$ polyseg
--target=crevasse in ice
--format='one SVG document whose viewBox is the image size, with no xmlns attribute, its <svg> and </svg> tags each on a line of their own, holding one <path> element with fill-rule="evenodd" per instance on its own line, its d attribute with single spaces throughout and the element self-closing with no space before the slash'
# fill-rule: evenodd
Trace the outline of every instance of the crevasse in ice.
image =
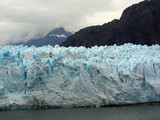
<svg viewBox="0 0 160 120">
<path fill-rule="evenodd" d="M 99 47 L 95 46 L 91 48 L 79 47 L 61 47 L 57 45 L 55 47 L 47 46 L 37 48 L 33 46 L 32 47 L 20 46 L 8 46 L 0 47 L 0 109 L 31 109 L 43 107 L 71 107 L 94 106 L 129 104 L 160 101 L 160 45 L 146 46 L 129 44 L 125 44 L 121 46 L 101 46 Z"/>
</svg>

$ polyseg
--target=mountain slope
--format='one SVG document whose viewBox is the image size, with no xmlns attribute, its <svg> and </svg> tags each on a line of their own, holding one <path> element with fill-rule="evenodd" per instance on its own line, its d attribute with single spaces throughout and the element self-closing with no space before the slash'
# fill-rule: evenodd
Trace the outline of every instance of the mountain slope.
<svg viewBox="0 0 160 120">
<path fill-rule="evenodd" d="M 93 26 L 82 29 L 71 36 L 64 42 L 61 45 L 66 47 L 71 46 L 83 46 L 90 47 L 96 45 L 100 46 L 101 45 L 112 45 L 114 44 L 121 45 L 128 42 L 136 44 L 140 44 L 145 45 L 143 44 L 149 45 L 156 44 L 160 44 L 160 1 L 158 0 L 146 0 L 144 1 L 133 5 L 124 10 L 123 14 L 119 20 L 114 20 L 108 23 L 101 26 Z"/>
<path fill-rule="evenodd" d="M 70 32 L 64 31 L 66 30 L 62 27 L 60 28 L 55 29 L 50 32 L 43 38 L 37 41 L 39 42 L 35 45 L 39 47 L 40 46 L 48 45 L 49 44 L 53 46 L 57 44 L 60 44 L 68 38 L 66 37 L 68 37 L 73 34 Z M 28 44 L 29 46 L 29 43 Z"/>
</svg>

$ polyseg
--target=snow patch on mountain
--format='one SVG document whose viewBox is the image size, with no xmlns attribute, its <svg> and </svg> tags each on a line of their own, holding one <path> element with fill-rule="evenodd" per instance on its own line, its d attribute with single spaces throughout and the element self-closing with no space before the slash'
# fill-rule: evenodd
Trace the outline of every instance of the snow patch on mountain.
<svg viewBox="0 0 160 120">
<path fill-rule="evenodd" d="M 53 34 L 49 35 L 50 37 L 54 36 L 60 38 L 68 38 L 63 34 L 59 34 L 61 35 L 56 34 Z"/>
</svg>

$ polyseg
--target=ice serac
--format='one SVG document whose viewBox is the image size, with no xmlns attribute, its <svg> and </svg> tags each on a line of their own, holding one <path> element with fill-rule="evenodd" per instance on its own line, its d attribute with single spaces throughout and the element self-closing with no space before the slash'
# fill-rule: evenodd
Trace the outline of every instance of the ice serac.
<svg viewBox="0 0 160 120">
<path fill-rule="evenodd" d="M 102 106 L 110 105 L 133 104 L 147 102 L 153 102 L 160 101 L 160 45 L 146 46 L 127 44 L 120 46 L 105 46 L 88 48 L 82 47 L 71 47 L 67 48 L 56 45 L 55 47 L 47 46 L 36 48 L 37 47 L 15 46 L 8 46 L 0 47 L 0 109 L 3 110 L 32 109 L 51 108 L 68 107 Z"/>
</svg>

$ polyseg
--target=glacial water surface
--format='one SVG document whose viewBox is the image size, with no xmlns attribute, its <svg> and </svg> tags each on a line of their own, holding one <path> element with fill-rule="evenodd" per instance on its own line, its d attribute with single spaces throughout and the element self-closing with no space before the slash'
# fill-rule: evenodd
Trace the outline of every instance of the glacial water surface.
<svg viewBox="0 0 160 120">
<path fill-rule="evenodd" d="M 160 106 L 156 105 L 152 106 L 141 106 L 123 107 L 115 107 L 97 108 L 83 108 L 67 109 L 63 109 L 45 110 L 34 110 L 16 111 L 8 111 L 0 112 L 0 120 L 160 120 Z"/>
</svg>

